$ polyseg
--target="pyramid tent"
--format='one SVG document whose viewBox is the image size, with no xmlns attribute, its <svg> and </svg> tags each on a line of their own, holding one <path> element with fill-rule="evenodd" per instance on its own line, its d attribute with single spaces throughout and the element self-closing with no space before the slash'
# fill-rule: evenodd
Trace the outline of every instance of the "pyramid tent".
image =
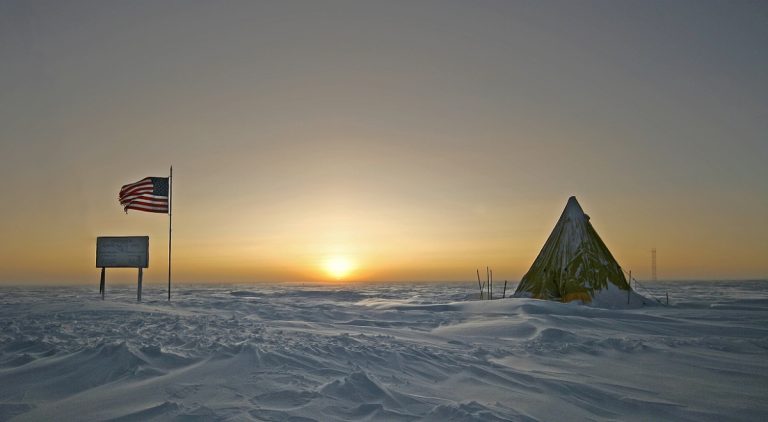
<svg viewBox="0 0 768 422">
<path fill-rule="evenodd" d="M 522 279 L 515 292 L 514 297 L 526 297 L 567 302 L 578 300 L 584 303 L 598 302 L 610 305 L 621 302 L 627 303 L 629 286 L 621 268 L 592 226 L 588 215 L 584 213 L 576 198 L 572 196 L 568 201 L 564 210 L 553 230 L 531 267 Z"/>
</svg>

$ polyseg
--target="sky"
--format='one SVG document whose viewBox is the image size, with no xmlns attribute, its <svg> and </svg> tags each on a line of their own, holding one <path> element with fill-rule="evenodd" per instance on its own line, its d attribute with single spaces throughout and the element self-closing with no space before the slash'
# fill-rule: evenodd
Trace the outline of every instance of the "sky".
<svg viewBox="0 0 768 422">
<path fill-rule="evenodd" d="M 0 1 L 0 239 L 0 284 L 98 283 L 95 249 L 97 235 L 150 235 L 150 263 L 144 282 L 161 285 L 167 274 L 168 216 L 122 210 L 116 198 L 121 186 L 148 176 L 166 176 L 173 164 L 173 273 L 177 282 L 473 281 L 476 268 L 493 267 L 495 280 L 518 281 L 533 262 L 570 196 L 575 195 L 618 262 L 643 281 L 651 276 L 651 248 L 657 248 L 658 279 L 736 279 L 768 277 L 768 3 L 757 1 L 162 1 Z M 126 283 L 136 278 L 132 269 L 108 270 L 108 279 Z"/>
</svg>

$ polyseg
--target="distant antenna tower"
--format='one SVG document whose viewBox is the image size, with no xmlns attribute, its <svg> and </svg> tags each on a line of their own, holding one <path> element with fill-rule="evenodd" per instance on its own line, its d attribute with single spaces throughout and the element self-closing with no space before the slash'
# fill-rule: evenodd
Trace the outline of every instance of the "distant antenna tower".
<svg viewBox="0 0 768 422">
<path fill-rule="evenodd" d="M 651 252 L 652 258 L 652 281 L 657 281 L 657 275 L 656 254 L 656 248 L 652 248 Z"/>
</svg>

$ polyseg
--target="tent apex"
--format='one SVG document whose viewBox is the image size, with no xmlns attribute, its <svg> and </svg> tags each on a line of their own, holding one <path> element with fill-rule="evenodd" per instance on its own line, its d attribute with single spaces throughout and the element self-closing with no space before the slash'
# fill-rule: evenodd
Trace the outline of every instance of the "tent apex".
<svg viewBox="0 0 768 422">
<path fill-rule="evenodd" d="M 570 196 L 564 210 L 564 214 L 571 216 L 578 216 L 584 214 L 583 210 L 577 200 L 575 196 Z"/>
</svg>

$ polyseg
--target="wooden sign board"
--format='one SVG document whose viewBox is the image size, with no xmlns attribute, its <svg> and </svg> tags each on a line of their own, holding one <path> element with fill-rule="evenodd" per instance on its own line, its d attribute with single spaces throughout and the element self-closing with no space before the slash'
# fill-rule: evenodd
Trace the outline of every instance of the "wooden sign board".
<svg viewBox="0 0 768 422">
<path fill-rule="evenodd" d="M 148 260 L 149 236 L 110 236 L 108 237 L 97 237 L 96 260 L 96 268 L 148 268 Z"/>
</svg>

